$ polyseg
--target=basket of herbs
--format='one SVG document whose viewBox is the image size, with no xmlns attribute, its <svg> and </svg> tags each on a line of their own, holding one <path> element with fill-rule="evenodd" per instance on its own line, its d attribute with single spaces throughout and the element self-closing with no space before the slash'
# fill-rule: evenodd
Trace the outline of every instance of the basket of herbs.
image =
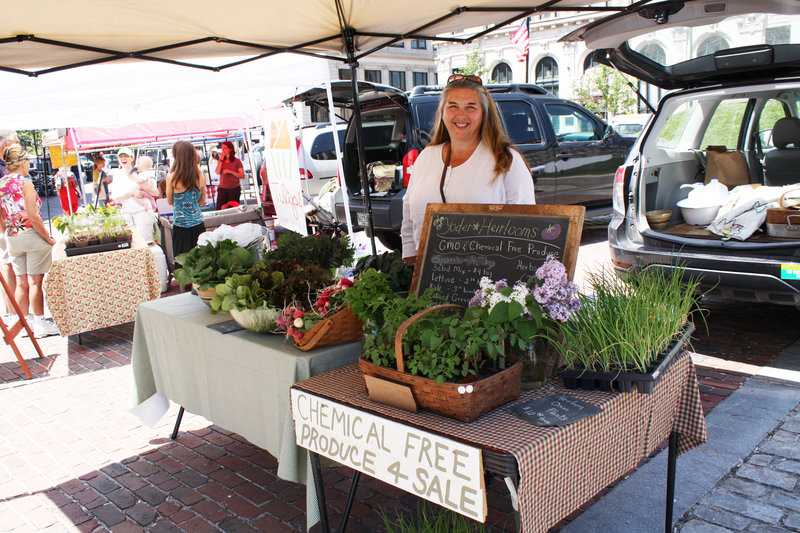
<svg viewBox="0 0 800 533">
<path fill-rule="evenodd" d="M 442 304 L 433 291 L 427 290 L 420 295 L 412 294 L 404 298 L 396 296 L 385 276 L 369 268 L 344 295 L 345 304 L 364 322 L 368 331 L 359 363 L 362 373 L 409 386 L 418 405 L 422 408 L 466 422 L 474 420 L 488 411 L 517 398 L 521 389 L 522 360 L 536 338 L 552 332 L 557 320 L 537 300 L 536 291 L 545 281 L 535 277 L 509 285 L 503 279 L 496 282 L 484 277 L 468 308 L 450 304 Z M 565 311 L 568 318 L 575 292 L 572 286 L 563 288 Z"/>
<path fill-rule="evenodd" d="M 567 325 L 561 328 L 559 342 L 554 343 L 563 364 L 559 374 L 567 388 L 601 389 L 609 391 L 651 393 L 659 379 L 690 342 L 691 334 L 695 328 L 689 317 L 697 309 L 701 295 L 698 291 L 699 279 L 684 276 L 684 268 L 676 267 L 666 271 L 646 270 L 621 278 L 606 268 L 590 274 L 588 278 L 589 295 L 581 296 L 582 306 Z"/>
</svg>

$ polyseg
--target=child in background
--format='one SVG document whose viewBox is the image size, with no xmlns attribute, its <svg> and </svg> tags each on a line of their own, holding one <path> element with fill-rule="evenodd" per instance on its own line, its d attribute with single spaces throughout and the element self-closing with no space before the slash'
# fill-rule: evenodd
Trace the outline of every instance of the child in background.
<svg viewBox="0 0 800 533">
<path fill-rule="evenodd" d="M 156 211 L 156 199 L 158 196 L 158 190 L 155 179 L 155 173 L 153 169 L 153 161 L 151 157 L 145 155 L 138 158 L 136 164 L 136 171 L 130 175 L 137 184 L 142 194 L 141 198 L 135 200 L 147 210 Z"/>
</svg>

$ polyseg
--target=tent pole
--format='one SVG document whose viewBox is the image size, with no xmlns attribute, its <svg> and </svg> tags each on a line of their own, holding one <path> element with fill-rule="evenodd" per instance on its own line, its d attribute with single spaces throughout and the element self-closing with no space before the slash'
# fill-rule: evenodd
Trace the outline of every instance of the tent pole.
<svg viewBox="0 0 800 533">
<path fill-rule="evenodd" d="M 36 139 L 36 132 L 41 130 L 34 130 L 33 135 L 34 151 L 37 156 L 40 172 L 44 179 L 45 203 L 47 204 L 48 218 L 48 229 L 50 233 L 52 233 L 51 216 L 49 199 L 48 192 L 47 176 L 44 161 L 44 147 L 42 147 L 42 157 L 39 156 L 39 151 Z"/>
<path fill-rule="evenodd" d="M 357 69 L 358 63 L 355 58 L 354 30 L 350 27 L 342 27 L 343 40 L 345 45 L 348 65 L 349 65 L 351 77 L 351 85 L 353 97 L 353 119 L 355 120 L 357 153 L 358 154 L 359 170 L 363 191 L 364 203 L 366 208 L 368 220 L 368 227 L 371 245 L 372 255 L 377 256 L 375 241 L 371 202 L 370 191 L 366 168 L 363 135 L 363 129 L 357 81 Z M 334 126 L 334 136 L 336 134 Z"/>
<path fill-rule="evenodd" d="M 84 188 L 84 184 L 83 169 L 80 163 L 80 153 L 78 148 L 78 144 L 74 134 L 74 129 L 68 128 L 68 133 L 72 139 L 72 141 L 76 154 L 78 165 L 78 173 L 79 189 L 81 193 L 80 203 L 82 203 L 84 208 L 86 205 L 86 194 Z"/>
</svg>

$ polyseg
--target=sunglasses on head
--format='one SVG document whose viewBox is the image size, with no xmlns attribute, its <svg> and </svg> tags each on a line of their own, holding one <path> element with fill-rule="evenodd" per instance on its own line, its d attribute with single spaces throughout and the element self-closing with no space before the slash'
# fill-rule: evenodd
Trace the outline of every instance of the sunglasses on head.
<svg viewBox="0 0 800 533">
<path fill-rule="evenodd" d="M 473 75 L 452 74 L 448 79 L 447 82 L 449 84 L 455 81 L 460 80 L 466 80 L 477 84 L 482 86 L 482 81 L 480 77 Z"/>
</svg>

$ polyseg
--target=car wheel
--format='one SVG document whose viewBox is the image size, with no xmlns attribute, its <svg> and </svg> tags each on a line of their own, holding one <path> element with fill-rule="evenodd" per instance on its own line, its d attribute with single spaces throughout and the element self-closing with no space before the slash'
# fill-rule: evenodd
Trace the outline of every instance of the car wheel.
<svg viewBox="0 0 800 533">
<path fill-rule="evenodd" d="M 375 235 L 382 244 L 391 250 L 398 250 L 402 248 L 402 240 L 399 234 L 388 232 L 375 232 Z"/>
</svg>

